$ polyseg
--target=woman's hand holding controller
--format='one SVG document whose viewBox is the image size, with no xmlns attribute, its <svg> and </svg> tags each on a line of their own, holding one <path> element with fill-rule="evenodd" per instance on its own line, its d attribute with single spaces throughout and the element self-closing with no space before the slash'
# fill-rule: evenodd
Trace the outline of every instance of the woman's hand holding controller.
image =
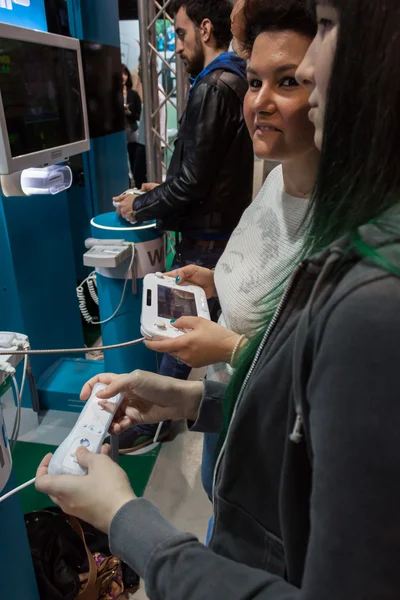
<svg viewBox="0 0 400 600">
<path fill-rule="evenodd" d="M 167 339 L 159 341 L 146 340 L 145 343 L 147 347 L 153 351 L 170 354 L 182 362 L 194 368 L 198 368 L 222 362 L 230 363 L 233 351 L 241 336 L 221 325 L 200 317 L 181 317 L 180 319 L 171 322 L 175 328 L 185 332 L 185 335 L 180 336 L 173 339 Z"/>
<path fill-rule="evenodd" d="M 166 276 L 174 278 L 179 285 L 186 284 L 196 285 L 202 288 L 206 295 L 207 299 L 217 297 L 217 292 L 214 281 L 214 271 L 206 268 L 195 265 L 189 265 L 164 274 Z"/>
<path fill-rule="evenodd" d="M 52 455 L 47 455 L 41 463 L 37 472 L 36 487 L 40 492 L 45 493 L 68 514 L 78 517 L 90 523 L 102 531 L 107 532 L 116 513 L 127 503 L 136 498 L 125 472 L 106 455 L 108 448 L 104 445 L 101 455 L 95 454 L 82 447 L 77 450 L 76 457 L 79 464 L 88 472 L 87 476 L 67 475 L 49 476 L 48 470 Z M 141 371 L 135 371 L 127 375 L 104 374 L 99 375 L 89 381 L 82 390 L 81 399 L 85 401 L 90 397 L 94 385 L 100 382 L 109 386 L 95 395 L 104 400 L 102 404 L 106 410 L 116 408 L 112 404 L 108 405 L 107 400 L 119 393 L 124 393 L 124 399 L 115 416 L 110 432 L 118 434 L 132 426 L 141 423 L 157 423 L 166 419 L 180 419 L 184 418 L 195 420 L 203 392 L 203 384 L 199 382 L 185 382 Z"/>
<path fill-rule="evenodd" d="M 158 423 L 165 420 L 196 419 L 204 388 L 203 383 L 198 381 L 192 382 L 182 381 L 148 372 L 137 370 L 129 374 L 120 375 L 110 374 L 100 374 L 86 383 L 81 392 L 81 400 L 87 400 L 90 396 L 93 386 L 99 382 L 109 386 L 97 394 L 98 398 L 104 401 L 100 404 L 106 409 L 113 410 L 113 404 L 108 405 L 106 401 L 119 393 L 123 393 L 123 400 L 116 414 L 110 428 L 110 432 L 117 435 L 133 426 L 140 424 L 149 424 Z"/>
</svg>

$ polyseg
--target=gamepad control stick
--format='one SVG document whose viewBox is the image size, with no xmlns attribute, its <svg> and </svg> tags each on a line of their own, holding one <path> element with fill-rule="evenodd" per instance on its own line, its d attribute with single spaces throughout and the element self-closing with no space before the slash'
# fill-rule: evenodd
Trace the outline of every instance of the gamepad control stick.
<svg viewBox="0 0 400 600">
<path fill-rule="evenodd" d="M 94 453 L 100 453 L 101 448 L 115 414 L 122 400 L 122 394 L 119 394 L 107 401 L 115 405 L 115 410 L 111 413 L 99 406 L 96 394 L 107 387 L 105 384 L 97 383 L 94 387 L 91 395 L 84 407 L 75 426 L 71 432 L 58 448 L 53 456 L 49 465 L 48 471 L 50 475 L 72 474 L 73 475 L 86 475 L 87 471 L 82 468 L 78 463 L 75 454 L 78 447 L 84 447 Z"/>
</svg>

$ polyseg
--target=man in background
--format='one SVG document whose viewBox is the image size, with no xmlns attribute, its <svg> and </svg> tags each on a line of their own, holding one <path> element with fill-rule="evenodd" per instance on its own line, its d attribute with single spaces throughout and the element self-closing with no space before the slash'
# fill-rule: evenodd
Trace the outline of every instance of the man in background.
<svg viewBox="0 0 400 600">
<path fill-rule="evenodd" d="M 248 88 L 245 62 L 228 50 L 232 40 L 230 16 L 232 9 L 232 0 L 173 0 L 172 10 L 175 17 L 176 39 L 176 50 L 192 79 L 187 108 L 181 122 L 178 137 L 166 180 L 162 185 L 146 184 L 143 188 L 147 193 L 138 197 L 128 191 L 114 199 L 119 214 L 130 222 L 140 222 L 156 219 L 164 230 L 180 233 L 181 241 L 177 244 L 174 268 L 194 263 L 210 268 L 214 267 L 222 254 L 229 238 L 252 199 L 253 171 L 253 147 L 243 116 L 243 101 Z M 161 374 L 186 379 L 190 371 L 189 367 L 177 363 L 175 359 L 165 356 L 160 369 Z M 135 428 L 128 443 L 121 440 L 121 446 L 135 449 L 151 443 L 154 431 L 150 429 Z"/>
</svg>

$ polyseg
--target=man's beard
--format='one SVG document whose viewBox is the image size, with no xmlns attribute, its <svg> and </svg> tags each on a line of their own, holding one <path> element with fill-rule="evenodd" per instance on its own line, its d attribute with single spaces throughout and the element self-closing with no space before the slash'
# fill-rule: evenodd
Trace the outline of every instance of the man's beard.
<svg viewBox="0 0 400 600">
<path fill-rule="evenodd" d="M 200 35 L 198 31 L 196 31 L 196 49 L 194 57 L 189 62 L 186 58 L 186 69 L 190 76 L 194 78 L 198 76 L 204 68 L 205 60 L 205 55 L 203 47 L 200 40 Z"/>
</svg>

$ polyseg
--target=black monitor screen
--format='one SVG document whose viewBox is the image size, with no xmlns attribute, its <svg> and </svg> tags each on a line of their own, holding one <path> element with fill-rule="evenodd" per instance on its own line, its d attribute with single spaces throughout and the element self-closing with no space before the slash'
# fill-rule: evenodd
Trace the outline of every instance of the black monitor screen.
<svg viewBox="0 0 400 600">
<path fill-rule="evenodd" d="M 7 124 L 12 158 L 85 140 L 85 134 L 77 55 L 77 51 L 23 41 L 0 38 L 0 87 Z"/>
<path fill-rule="evenodd" d="M 197 316 L 196 300 L 194 294 L 180 289 L 166 287 L 160 285 L 158 288 L 158 316 L 167 319 L 177 319 L 184 316 Z"/>
<path fill-rule="evenodd" d="M 81 41 L 81 47 L 88 112 L 89 128 L 91 138 L 101 137 L 125 130 L 125 118 L 123 106 L 122 74 L 121 55 L 120 48 L 86 41 Z"/>
</svg>

